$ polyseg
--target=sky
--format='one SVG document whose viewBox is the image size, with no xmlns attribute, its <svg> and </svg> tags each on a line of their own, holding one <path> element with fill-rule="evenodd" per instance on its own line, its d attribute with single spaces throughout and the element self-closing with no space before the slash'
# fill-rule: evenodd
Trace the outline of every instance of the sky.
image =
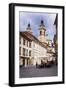
<svg viewBox="0 0 66 90">
<path fill-rule="evenodd" d="M 26 29 L 29 22 L 33 33 L 33 36 L 34 34 L 37 38 L 39 35 L 39 27 L 41 23 L 41 20 L 43 20 L 46 30 L 46 38 L 52 40 L 53 42 L 54 35 L 56 31 L 55 29 L 55 25 L 53 25 L 56 17 L 56 14 L 55 13 L 51 14 L 53 13 L 43 13 L 29 12 L 20 12 L 19 15 L 19 31 L 26 31 Z"/>
</svg>

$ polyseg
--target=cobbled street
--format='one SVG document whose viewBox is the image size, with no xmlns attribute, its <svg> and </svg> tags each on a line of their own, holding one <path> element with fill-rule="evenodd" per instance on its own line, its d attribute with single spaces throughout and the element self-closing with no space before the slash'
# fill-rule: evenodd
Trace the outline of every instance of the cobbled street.
<svg viewBox="0 0 66 90">
<path fill-rule="evenodd" d="M 57 76 L 58 72 L 57 66 L 55 64 L 55 66 L 43 68 L 36 68 L 35 66 L 21 67 L 20 68 L 20 78 L 24 78 L 33 77 L 44 77 L 53 76 Z"/>
</svg>

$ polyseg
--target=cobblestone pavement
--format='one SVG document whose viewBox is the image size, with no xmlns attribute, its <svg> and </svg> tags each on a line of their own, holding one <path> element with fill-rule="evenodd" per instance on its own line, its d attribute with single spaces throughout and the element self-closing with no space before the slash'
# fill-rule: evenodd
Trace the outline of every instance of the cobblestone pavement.
<svg viewBox="0 0 66 90">
<path fill-rule="evenodd" d="M 20 78 L 24 78 L 33 77 L 42 77 L 53 76 L 57 76 L 58 71 L 57 73 L 58 70 L 56 65 L 51 67 L 45 68 L 37 68 L 34 66 L 22 67 L 20 67 L 20 73 L 19 71 Z"/>
</svg>

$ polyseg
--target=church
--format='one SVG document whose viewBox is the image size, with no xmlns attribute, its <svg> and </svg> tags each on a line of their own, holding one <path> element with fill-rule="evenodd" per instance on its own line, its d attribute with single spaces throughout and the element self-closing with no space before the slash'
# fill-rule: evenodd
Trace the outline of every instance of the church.
<svg viewBox="0 0 66 90">
<path fill-rule="evenodd" d="M 51 49 L 47 42 L 45 34 L 46 30 L 43 20 L 41 20 L 39 28 L 39 37 L 37 38 L 33 35 L 32 31 L 31 26 L 29 23 L 27 26 L 26 31 L 19 32 L 19 62 L 20 66 L 25 66 L 25 67 L 33 65 L 34 65 L 38 64 L 36 63 L 41 64 L 41 61 L 45 59 L 45 58 L 49 58 L 50 54 L 52 57 L 53 53 L 53 52 L 50 50 L 52 53 L 50 53 L 49 55 L 48 50 Z"/>
</svg>

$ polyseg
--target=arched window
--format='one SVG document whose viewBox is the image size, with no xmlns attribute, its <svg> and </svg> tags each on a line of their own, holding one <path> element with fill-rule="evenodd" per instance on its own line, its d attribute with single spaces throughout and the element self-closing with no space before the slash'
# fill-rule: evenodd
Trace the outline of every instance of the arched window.
<svg viewBox="0 0 66 90">
<path fill-rule="evenodd" d="M 42 31 L 40 31 L 40 35 L 42 35 Z"/>
</svg>

